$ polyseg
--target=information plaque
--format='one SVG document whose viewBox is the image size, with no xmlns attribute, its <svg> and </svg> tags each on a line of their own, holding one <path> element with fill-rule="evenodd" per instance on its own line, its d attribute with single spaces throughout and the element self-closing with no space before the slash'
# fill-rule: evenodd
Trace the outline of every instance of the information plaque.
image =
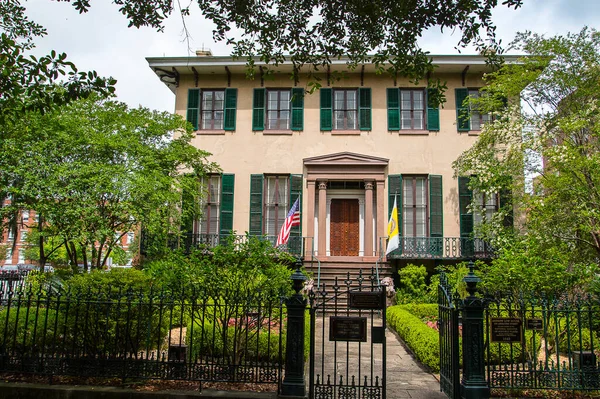
<svg viewBox="0 0 600 399">
<path fill-rule="evenodd" d="M 379 291 L 377 292 L 350 292 L 348 303 L 349 308 L 354 309 L 384 309 L 385 303 L 385 297 L 383 292 Z"/>
<path fill-rule="evenodd" d="M 522 321 L 518 318 L 490 318 L 491 334 L 491 342 L 508 343 L 522 342 Z"/>
<path fill-rule="evenodd" d="M 330 316 L 329 340 L 333 341 L 367 342 L 367 317 L 354 317 Z"/>
<path fill-rule="evenodd" d="M 526 329 L 531 330 L 542 331 L 543 329 L 543 320 L 540 318 L 530 318 L 526 319 Z"/>
</svg>

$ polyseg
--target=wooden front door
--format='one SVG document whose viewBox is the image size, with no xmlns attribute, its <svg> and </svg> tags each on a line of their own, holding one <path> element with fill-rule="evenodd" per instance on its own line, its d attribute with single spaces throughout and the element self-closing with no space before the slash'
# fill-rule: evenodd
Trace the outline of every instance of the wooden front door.
<svg viewBox="0 0 600 399">
<path fill-rule="evenodd" d="M 332 199 L 330 211 L 330 256 L 359 256 L 359 203 L 358 199 Z"/>
</svg>

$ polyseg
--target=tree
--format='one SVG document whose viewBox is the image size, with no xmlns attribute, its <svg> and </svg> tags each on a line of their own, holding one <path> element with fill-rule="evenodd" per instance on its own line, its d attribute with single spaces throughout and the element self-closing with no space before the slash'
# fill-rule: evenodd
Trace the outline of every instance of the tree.
<svg viewBox="0 0 600 399">
<path fill-rule="evenodd" d="M 286 60 L 290 61 L 298 68 L 306 64 L 322 72 L 332 59 L 348 56 L 353 67 L 361 63 L 372 62 L 379 66 L 382 72 L 405 75 L 417 80 L 424 78 L 433 68 L 427 54 L 418 46 L 417 39 L 428 29 L 439 26 L 441 30 L 458 28 L 462 33 L 457 45 L 461 48 L 473 43 L 480 50 L 494 50 L 489 53 L 493 54 L 500 48 L 495 39 L 495 27 L 491 19 L 493 10 L 498 4 L 498 0 L 467 0 L 459 1 L 435 0 L 395 1 L 297 0 L 243 0 L 239 1 L 217 0 L 197 0 L 197 5 L 203 16 L 215 24 L 212 39 L 234 45 L 233 55 L 245 58 L 252 68 L 255 56 L 265 63 L 276 65 Z M 173 13 L 176 3 L 171 0 L 114 0 L 120 7 L 120 12 L 129 19 L 129 26 L 149 26 L 162 31 L 164 19 Z M 91 0 L 67 0 L 81 13 L 89 11 Z M 516 9 L 522 5 L 523 0 L 503 0 L 502 5 Z M 190 16 L 190 7 L 178 8 L 183 18 Z"/>
<path fill-rule="evenodd" d="M 483 112 L 491 112 L 496 119 L 484 127 L 476 144 L 460 156 L 454 165 L 458 175 L 472 175 L 470 187 L 481 192 L 494 193 L 511 190 L 513 195 L 512 206 L 522 225 L 522 235 L 515 235 L 502 224 L 503 217 L 512 210 L 506 206 L 480 232 L 500 250 L 500 259 L 493 263 L 505 270 L 496 277 L 506 283 L 523 281 L 524 273 L 535 271 L 536 278 L 552 277 L 555 282 L 545 281 L 544 286 L 550 288 L 583 285 L 600 263 L 600 33 L 592 29 L 584 28 L 578 33 L 548 38 L 529 32 L 519 34 L 512 46 L 526 54 L 517 64 L 505 65 L 497 71 L 486 76 L 488 86 L 484 88 L 482 97 L 470 104 Z M 504 108 L 502 98 L 510 98 L 509 106 Z M 518 276 L 519 268 L 526 270 Z"/>
<path fill-rule="evenodd" d="M 15 183 L 11 187 L 15 200 L 1 211 L 1 216 L 27 206 L 43 216 L 39 223 L 40 251 L 40 265 L 44 264 L 49 254 L 44 252 L 44 242 L 50 237 L 59 237 L 72 264 L 92 262 L 94 268 L 103 267 L 122 236 L 143 226 L 150 233 L 165 236 L 173 226 L 177 226 L 182 215 L 198 212 L 200 176 L 216 167 L 206 161 L 207 154 L 190 144 L 192 134 L 186 121 L 175 115 L 150 111 L 144 108 L 130 109 L 123 103 L 95 98 L 79 100 L 45 113 L 27 112 L 15 126 L 8 137 L 3 143 L 5 151 L 17 151 L 22 155 L 19 163 L 13 163 L 0 158 L 0 168 L 10 175 Z M 181 191 L 187 192 L 195 199 L 181 212 Z"/>
</svg>

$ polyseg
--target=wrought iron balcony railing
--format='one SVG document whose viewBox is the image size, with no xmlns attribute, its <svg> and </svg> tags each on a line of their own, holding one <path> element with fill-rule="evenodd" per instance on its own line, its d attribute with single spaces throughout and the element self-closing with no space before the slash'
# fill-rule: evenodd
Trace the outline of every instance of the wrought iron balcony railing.
<svg viewBox="0 0 600 399">
<path fill-rule="evenodd" d="M 480 259 L 491 259 L 494 255 L 494 251 L 490 244 L 481 239 L 460 237 L 400 237 L 399 248 L 387 255 L 387 259 L 471 259 L 475 258 Z M 384 237 L 380 247 L 384 252 L 387 245 Z"/>
</svg>

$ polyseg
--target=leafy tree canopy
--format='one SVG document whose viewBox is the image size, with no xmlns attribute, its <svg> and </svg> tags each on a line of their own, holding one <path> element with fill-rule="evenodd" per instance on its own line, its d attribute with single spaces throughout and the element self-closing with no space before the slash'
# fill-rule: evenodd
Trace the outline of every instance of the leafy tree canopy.
<svg viewBox="0 0 600 399">
<path fill-rule="evenodd" d="M 595 29 L 583 28 L 580 32 L 549 38 L 529 32 L 519 34 L 512 45 L 527 55 L 518 64 L 506 65 L 486 77 L 488 85 L 480 99 L 470 103 L 482 112 L 491 112 L 495 117 L 495 122 L 485 125 L 476 144 L 457 159 L 454 166 L 458 175 L 472 175 L 471 187 L 480 191 L 490 193 L 512 190 L 514 209 L 525 233 L 516 237 L 502 227 L 502 219 L 508 208 L 503 210 L 478 233 L 493 241 L 501 257 L 510 257 L 513 262 L 494 262 L 512 269 L 498 274 L 500 280 L 514 275 L 515 271 L 534 268 L 536 272 L 550 276 L 558 283 L 575 282 L 567 276 L 591 274 L 600 262 L 600 35 Z M 509 106 L 504 108 L 502 98 L 509 98 Z M 539 284 L 549 288 L 550 283 L 547 279 Z M 513 281 L 526 280 L 522 275 Z"/>
<path fill-rule="evenodd" d="M 197 0 L 197 5 L 203 16 L 215 24 L 213 35 L 214 41 L 225 41 L 234 47 L 233 55 L 247 58 L 250 65 L 254 65 L 252 56 L 257 56 L 261 61 L 275 65 L 285 60 L 291 61 L 297 66 L 308 64 L 316 68 L 327 65 L 331 60 L 348 55 L 351 65 L 367 62 L 373 62 L 395 74 L 401 74 L 418 79 L 423 77 L 433 69 L 424 51 L 418 47 L 417 39 L 428 29 L 439 26 L 442 31 L 458 28 L 462 33 L 457 44 L 461 48 L 473 43 L 480 50 L 500 50 L 495 38 L 495 27 L 492 21 L 492 10 L 498 6 L 498 0 L 468 0 L 458 1 L 436 0 L 397 1 L 297 0 Z M 129 20 L 129 26 L 149 26 L 162 31 L 164 19 L 173 13 L 176 3 L 171 0 L 115 0 L 121 11 Z M 81 13 L 89 11 L 91 0 L 63 0 L 70 2 Z M 504 0 L 501 5 L 516 9 L 522 5 L 523 0 Z M 190 14 L 189 8 L 178 8 L 184 17 Z"/>
<path fill-rule="evenodd" d="M 144 108 L 130 109 L 122 103 L 92 97 L 86 100 L 79 100 L 45 113 L 27 112 L 9 131 L 8 137 L 0 143 L 0 151 L 7 156 L 0 158 L 0 168 L 14 181 L 10 187 L 0 187 L 0 195 L 9 189 L 13 199 L 10 205 L 0 209 L 0 219 L 21 209 L 32 209 L 43 216 L 38 227 L 44 230 L 42 237 L 59 237 L 72 263 L 93 261 L 93 267 L 102 267 L 124 234 L 144 226 L 151 233 L 165 237 L 172 225 L 176 226 L 181 216 L 181 192 L 186 191 L 196 199 L 184 210 L 184 214 L 197 212 L 200 178 L 205 172 L 217 169 L 205 159 L 209 155 L 191 145 L 192 134 L 188 123 L 179 116 L 164 112 L 154 112 Z"/>
</svg>

